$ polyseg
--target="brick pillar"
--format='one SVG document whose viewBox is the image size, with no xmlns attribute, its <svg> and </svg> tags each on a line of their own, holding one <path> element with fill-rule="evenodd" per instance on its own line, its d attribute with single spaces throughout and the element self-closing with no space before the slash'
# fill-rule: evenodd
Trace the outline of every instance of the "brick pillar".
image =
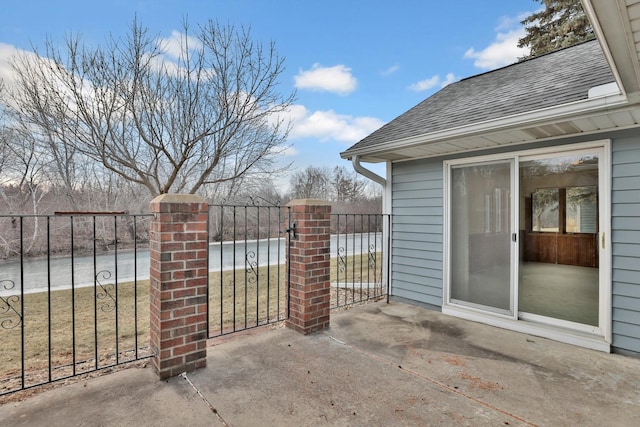
<svg viewBox="0 0 640 427">
<path fill-rule="evenodd" d="M 285 325 L 301 333 L 307 334 L 329 328 L 330 298 L 330 217 L 331 207 L 329 203 L 321 200 L 314 199 L 292 200 L 288 205 L 291 209 L 291 220 L 295 225 L 296 238 L 292 238 L 289 248 L 289 257 L 291 278 L 290 283 L 290 305 L 289 318 Z"/>
<path fill-rule="evenodd" d="M 150 226 L 150 339 L 152 349 L 155 353 L 152 363 L 159 377 L 163 379 L 206 366 L 207 312 L 207 262 L 208 240 L 207 227 L 208 205 L 200 196 L 168 194 L 156 197 L 150 204 L 150 212 L 156 215 Z"/>
</svg>

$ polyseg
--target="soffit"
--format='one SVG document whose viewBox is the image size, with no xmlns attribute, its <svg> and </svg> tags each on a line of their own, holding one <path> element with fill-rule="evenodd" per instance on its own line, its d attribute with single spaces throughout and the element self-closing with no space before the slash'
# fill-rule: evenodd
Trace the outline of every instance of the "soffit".
<svg viewBox="0 0 640 427">
<path fill-rule="evenodd" d="M 491 131 L 479 130 L 474 133 L 461 133 L 457 135 L 438 137 L 426 135 L 415 140 L 397 141 L 384 147 L 380 146 L 374 151 L 350 151 L 350 154 L 359 156 L 361 161 L 374 163 L 388 161 L 399 161 L 420 158 L 436 157 L 460 153 L 499 148 L 505 146 L 515 145 L 583 135 L 597 134 L 609 130 L 619 130 L 640 127 L 640 109 L 629 107 L 622 107 L 615 109 L 605 109 L 599 112 L 591 112 L 587 114 L 577 114 L 560 120 L 552 119 L 520 124 Z"/>
</svg>

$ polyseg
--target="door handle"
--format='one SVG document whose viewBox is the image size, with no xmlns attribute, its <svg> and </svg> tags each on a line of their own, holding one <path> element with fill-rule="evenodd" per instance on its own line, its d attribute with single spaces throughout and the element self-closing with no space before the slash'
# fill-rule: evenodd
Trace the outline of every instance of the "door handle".
<svg viewBox="0 0 640 427">
<path fill-rule="evenodd" d="M 604 251 L 605 247 L 605 240 L 606 242 L 605 236 L 605 232 L 601 232 L 601 246 Z"/>
</svg>

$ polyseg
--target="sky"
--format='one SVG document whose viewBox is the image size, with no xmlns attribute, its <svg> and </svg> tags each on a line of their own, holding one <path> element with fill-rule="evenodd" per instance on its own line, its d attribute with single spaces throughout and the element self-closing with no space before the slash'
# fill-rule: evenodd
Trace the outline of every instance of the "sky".
<svg viewBox="0 0 640 427">
<path fill-rule="evenodd" d="M 61 43 L 66 35 L 78 34 L 88 43 L 103 43 L 110 35 L 125 36 L 135 18 L 152 32 L 170 40 L 180 29 L 185 18 L 192 27 L 211 19 L 249 28 L 253 39 L 262 44 L 275 43 L 277 53 L 285 59 L 285 70 L 280 77 L 280 87 L 283 93 L 296 92 L 296 100 L 290 112 L 291 130 L 288 141 L 290 146 L 281 160 L 283 165 L 291 161 L 295 170 L 303 170 L 308 166 L 333 167 L 339 165 L 351 168 L 350 163 L 340 158 L 339 153 L 450 83 L 516 62 L 526 51 L 517 48 L 517 40 L 525 33 L 519 21 L 541 7 L 535 0 L 494 0 L 486 2 L 474 0 L 439 1 L 419 0 L 207 0 L 143 1 L 129 0 L 75 1 L 0 0 L 3 4 L 0 14 L 0 78 L 11 79 L 7 59 L 16 49 L 29 51 L 43 46 L 47 37 Z M 366 165 L 377 173 L 384 175 L 384 165 Z"/>
</svg>

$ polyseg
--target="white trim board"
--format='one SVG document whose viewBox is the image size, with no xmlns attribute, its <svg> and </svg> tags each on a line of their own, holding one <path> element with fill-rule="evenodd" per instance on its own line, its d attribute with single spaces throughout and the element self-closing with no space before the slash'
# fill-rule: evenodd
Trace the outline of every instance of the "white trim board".
<svg viewBox="0 0 640 427">
<path fill-rule="evenodd" d="M 611 272 L 612 265 L 611 256 L 611 140 L 599 140 L 587 143 L 571 144 L 483 156 L 462 158 L 443 162 L 444 185 L 443 238 L 443 294 L 442 309 L 444 313 L 520 332 L 526 333 L 597 350 L 609 352 L 612 339 Z M 451 207 L 450 176 L 452 166 L 467 165 L 511 159 L 515 161 L 514 169 L 516 177 L 512 184 L 515 192 L 514 196 L 519 194 L 518 166 L 521 161 L 557 155 L 568 155 L 583 152 L 597 151 L 599 156 L 599 168 L 598 173 L 600 222 L 598 240 L 600 245 L 599 272 L 599 326 L 592 328 L 587 328 L 582 325 L 569 325 L 553 319 L 540 320 L 537 316 L 523 316 L 519 319 L 517 306 L 518 296 L 518 261 L 512 257 L 512 303 L 517 307 L 508 316 L 475 308 L 467 305 L 462 306 L 451 301 L 450 292 L 451 222 L 450 217 Z M 514 197 L 512 204 L 512 233 L 520 229 L 514 219 L 519 218 L 519 201 Z"/>
</svg>

